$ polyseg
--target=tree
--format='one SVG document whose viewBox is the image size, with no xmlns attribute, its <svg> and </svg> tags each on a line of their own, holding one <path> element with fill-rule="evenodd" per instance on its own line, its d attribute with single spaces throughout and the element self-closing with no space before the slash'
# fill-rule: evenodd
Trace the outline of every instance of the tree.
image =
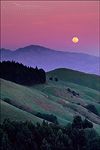
<svg viewBox="0 0 100 150">
<path fill-rule="evenodd" d="M 92 128 L 87 128 L 83 131 L 85 131 L 85 133 L 87 140 L 88 141 L 92 139 L 97 137 L 98 135 L 96 131 Z"/>
<path fill-rule="evenodd" d="M 86 144 L 86 138 L 85 133 L 83 129 L 73 129 L 72 131 L 72 135 L 71 140 L 72 138 L 72 143 L 74 150 L 83 150 L 83 148 Z"/>
<path fill-rule="evenodd" d="M 58 78 L 56 77 L 54 78 L 57 83 L 58 79 Z"/>
<path fill-rule="evenodd" d="M 71 92 L 71 89 L 69 88 L 66 90 L 69 92 Z"/>
<path fill-rule="evenodd" d="M 52 76 L 51 78 L 50 76 L 49 80 L 53 80 Z"/>
<path fill-rule="evenodd" d="M 80 129 L 82 128 L 82 120 L 80 116 L 75 116 L 73 121 L 72 126 L 73 128 Z"/>
<path fill-rule="evenodd" d="M 90 104 L 86 106 L 86 108 L 97 115 L 98 115 L 98 113 L 94 105 L 92 104 Z"/>
<path fill-rule="evenodd" d="M 0 145 L 0 149 L 3 150 L 47 150 L 100 150 L 100 137 L 93 128 L 86 128 L 84 129 L 79 127 L 78 124 L 85 121 L 82 121 L 80 116 L 76 116 L 75 118 L 74 116 L 73 124 L 75 125 L 73 128 L 71 123 L 66 126 L 67 127 L 57 125 L 54 123 L 50 123 L 43 121 L 43 123 L 41 124 L 34 125 L 30 122 L 21 122 L 11 121 L 7 119 L 1 124 L 0 125 L 0 141 L 1 141 Z"/>
<path fill-rule="evenodd" d="M 99 138 L 97 137 L 95 138 L 94 138 L 88 141 L 88 144 L 87 149 L 92 150 L 100 150 L 100 136 Z"/>
<path fill-rule="evenodd" d="M 2 137 L 1 144 L 1 150 L 12 150 L 11 145 L 11 143 L 6 132 L 5 132 Z"/>
<path fill-rule="evenodd" d="M 89 121 L 86 119 L 82 122 L 82 125 L 84 129 L 87 128 L 93 128 L 93 124 Z"/>
<path fill-rule="evenodd" d="M 72 91 L 72 93 L 75 97 L 76 96 L 76 92 L 74 91 Z"/>
<path fill-rule="evenodd" d="M 40 148 L 40 150 L 51 150 L 50 146 L 51 147 L 50 145 L 44 137 L 42 144 Z"/>
</svg>

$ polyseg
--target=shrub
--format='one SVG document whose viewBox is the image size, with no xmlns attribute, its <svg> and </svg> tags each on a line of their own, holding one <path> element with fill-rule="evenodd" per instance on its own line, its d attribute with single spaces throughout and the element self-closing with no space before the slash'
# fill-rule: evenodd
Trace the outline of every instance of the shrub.
<svg viewBox="0 0 100 150">
<path fill-rule="evenodd" d="M 94 105 L 90 104 L 86 106 L 86 108 L 95 114 L 98 115 L 98 113 Z"/>
<path fill-rule="evenodd" d="M 58 81 L 58 78 L 55 77 L 55 79 L 54 77 L 55 81 Z"/>
<path fill-rule="evenodd" d="M 75 91 L 72 91 L 72 93 L 75 97 L 76 95 Z"/>
<path fill-rule="evenodd" d="M 11 100 L 9 98 L 5 98 L 4 101 L 7 103 L 11 104 Z"/>
<path fill-rule="evenodd" d="M 51 78 L 50 76 L 49 80 L 53 80 L 52 76 Z"/>
<path fill-rule="evenodd" d="M 82 125 L 84 129 L 87 128 L 93 128 L 93 124 L 89 121 L 86 119 L 82 122 Z"/>
<path fill-rule="evenodd" d="M 71 89 L 69 88 L 66 90 L 69 92 L 71 92 Z"/>
<path fill-rule="evenodd" d="M 72 126 L 73 128 L 80 129 L 82 128 L 82 120 L 80 116 L 75 116 L 73 121 Z"/>
<path fill-rule="evenodd" d="M 50 114 L 45 114 L 38 112 L 37 114 L 36 112 L 36 116 L 51 122 L 58 124 L 57 117 L 54 115 L 53 114 L 49 115 Z"/>
</svg>

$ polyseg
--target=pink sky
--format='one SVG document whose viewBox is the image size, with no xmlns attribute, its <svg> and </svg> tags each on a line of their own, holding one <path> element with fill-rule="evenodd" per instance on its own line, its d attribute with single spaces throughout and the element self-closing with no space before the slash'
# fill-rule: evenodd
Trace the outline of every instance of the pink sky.
<svg viewBox="0 0 100 150">
<path fill-rule="evenodd" d="M 39 2 L 32 1 L 26 2 L 28 1 L 5 1 L 1 3 L 1 47 L 13 50 L 17 49 L 17 48 L 26 46 L 34 44 L 39 45 L 58 50 L 64 51 L 77 52 L 90 54 L 94 55 L 99 56 L 99 2 L 97 1 L 46 1 L 48 2 L 42 1 L 37 1 Z M 72 41 L 72 39 L 75 35 L 79 38 L 79 42 L 75 45 Z"/>
</svg>

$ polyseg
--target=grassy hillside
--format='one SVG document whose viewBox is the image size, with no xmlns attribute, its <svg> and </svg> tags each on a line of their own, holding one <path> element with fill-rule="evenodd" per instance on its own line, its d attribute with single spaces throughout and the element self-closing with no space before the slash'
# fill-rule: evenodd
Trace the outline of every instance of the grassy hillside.
<svg viewBox="0 0 100 150">
<path fill-rule="evenodd" d="M 36 122 L 42 123 L 43 120 L 35 116 L 34 116 L 31 114 L 25 111 L 19 109 L 1 100 L 1 121 L 2 123 L 4 119 L 9 118 L 9 119 L 15 121 L 13 120 L 18 121 L 26 122 L 24 121 L 28 120 L 26 121 L 30 121 L 35 124 L 38 123 Z"/>
<path fill-rule="evenodd" d="M 22 107 L 25 111 L 35 114 L 36 112 L 40 112 L 48 114 L 52 114 L 56 115 L 61 111 L 62 113 L 58 115 L 59 120 L 61 120 L 61 122 L 68 123 L 68 120 L 64 119 L 65 117 L 66 119 L 66 114 L 64 114 L 63 107 L 59 104 L 49 100 L 46 96 L 45 93 L 43 93 L 40 91 L 34 88 L 35 89 L 31 89 L 27 87 L 26 87 L 13 83 L 12 82 L 1 79 L 1 100 L 4 100 L 5 98 L 9 98 L 13 104 L 22 109 Z M 72 121 L 73 118 L 69 116 L 69 121 Z M 63 114 L 63 119 L 62 117 Z M 1 117 L 3 117 L 2 115 Z"/>
<path fill-rule="evenodd" d="M 74 83 L 76 84 L 85 86 L 96 90 L 100 91 L 100 76 L 91 74 L 87 74 L 82 72 L 76 71 L 70 69 L 60 68 L 61 69 L 56 69 L 52 71 L 48 72 L 47 73 L 48 78 L 52 76 L 52 77 L 56 77 L 60 80 L 69 82 Z"/>
<path fill-rule="evenodd" d="M 96 130 L 99 131 L 100 125 L 100 98 L 99 91 L 97 90 L 84 85 L 84 83 L 90 83 L 90 79 L 92 80 L 94 84 L 99 86 L 97 82 L 98 76 L 90 75 L 82 73 L 84 77 L 84 78 L 80 77 L 81 75 L 79 76 L 80 72 L 76 72 L 76 71 L 73 73 L 79 74 L 75 76 L 80 78 L 74 79 L 70 82 L 72 75 L 70 71 L 68 80 L 68 70 L 66 69 L 58 69 L 47 73 L 47 82 L 44 84 L 37 85 L 29 87 L 22 86 L 9 81 L 8 81 L 1 79 L 1 120 L 3 121 L 6 117 L 11 119 L 14 120 L 20 120 L 24 121 L 26 120 L 30 120 L 35 123 L 40 122 L 41 124 L 42 119 L 39 118 L 34 115 L 38 112 L 48 114 L 52 114 L 56 116 L 60 125 L 65 125 L 71 122 L 72 122 L 74 116 L 77 115 L 81 115 L 82 118 L 86 118 L 92 122 L 93 123 Z M 97 111 L 98 115 L 97 115 L 86 108 L 89 105 L 93 105 Z M 50 80 L 49 79 L 50 76 L 58 78 L 58 82 Z M 71 92 L 67 91 L 69 87 L 71 91 L 74 91 L 79 94 L 74 96 Z M 11 104 L 6 103 L 8 102 L 3 102 L 5 98 L 9 98 L 11 103 Z M 81 81 L 79 83 L 78 79 Z M 79 84 L 81 83 L 82 85 Z"/>
</svg>

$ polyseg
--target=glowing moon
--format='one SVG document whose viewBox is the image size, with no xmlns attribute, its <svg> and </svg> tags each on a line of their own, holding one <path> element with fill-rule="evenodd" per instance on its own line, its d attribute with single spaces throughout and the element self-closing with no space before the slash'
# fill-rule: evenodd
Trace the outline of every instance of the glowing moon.
<svg viewBox="0 0 100 150">
<path fill-rule="evenodd" d="M 71 40 L 75 43 L 76 43 L 80 40 L 76 37 L 75 37 Z"/>
</svg>

